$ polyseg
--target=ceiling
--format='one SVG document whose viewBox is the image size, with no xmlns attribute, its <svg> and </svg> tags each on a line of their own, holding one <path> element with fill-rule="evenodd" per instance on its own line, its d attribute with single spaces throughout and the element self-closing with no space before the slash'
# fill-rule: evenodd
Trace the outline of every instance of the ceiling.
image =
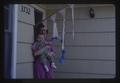
<svg viewBox="0 0 120 83">
<path fill-rule="evenodd" d="M 67 4 L 36 4 L 40 7 L 41 7 L 46 10 L 49 9 L 60 9 L 65 7 L 69 5 Z M 82 7 L 95 6 L 111 6 L 113 4 L 75 4 L 75 7 Z"/>
<path fill-rule="evenodd" d="M 66 4 L 39 4 L 37 5 L 45 9 L 60 9 L 68 5 Z"/>
<path fill-rule="evenodd" d="M 46 12 L 47 17 L 48 16 L 51 15 L 60 9 L 64 8 L 65 7 L 69 7 L 69 4 L 35 4 L 41 8 L 43 8 Z M 78 8 L 79 7 L 90 7 L 103 6 L 112 6 L 110 5 L 114 6 L 111 4 L 76 4 L 73 6 Z M 51 9 L 52 9 L 52 10 L 51 11 Z"/>
</svg>

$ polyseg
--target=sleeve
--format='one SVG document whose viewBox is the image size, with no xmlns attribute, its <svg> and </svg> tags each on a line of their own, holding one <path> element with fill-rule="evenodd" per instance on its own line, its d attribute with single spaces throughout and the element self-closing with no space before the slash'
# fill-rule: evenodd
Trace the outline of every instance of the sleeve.
<svg viewBox="0 0 120 83">
<path fill-rule="evenodd" d="M 32 44 L 32 51 L 35 52 L 39 50 L 37 47 L 37 43 L 36 42 Z"/>
</svg>

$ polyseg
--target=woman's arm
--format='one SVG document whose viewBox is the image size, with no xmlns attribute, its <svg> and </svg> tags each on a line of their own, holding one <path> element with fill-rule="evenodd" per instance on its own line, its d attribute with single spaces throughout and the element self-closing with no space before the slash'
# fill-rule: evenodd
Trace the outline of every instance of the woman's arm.
<svg viewBox="0 0 120 83">
<path fill-rule="evenodd" d="M 47 47 L 43 47 L 45 48 L 42 48 L 34 52 L 35 57 L 36 56 L 39 55 L 43 53 L 47 50 Z"/>
</svg>

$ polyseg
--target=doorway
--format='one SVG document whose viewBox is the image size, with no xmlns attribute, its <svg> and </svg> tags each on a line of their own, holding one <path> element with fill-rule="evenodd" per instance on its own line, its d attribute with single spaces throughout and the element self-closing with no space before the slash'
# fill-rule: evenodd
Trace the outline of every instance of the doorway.
<svg viewBox="0 0 120 83">
<path fill-rule="evenodd" d="M 41 22 L 43 17 L 43 12 L 40 11 L 36 9 L 34 10 L 35 14 L 35 25 Z M 34 42 L 36 38 L 38 33 L 38 30 L 40 30 L 40 26 L 39 28 L 34 27 Z"/>
</svg>

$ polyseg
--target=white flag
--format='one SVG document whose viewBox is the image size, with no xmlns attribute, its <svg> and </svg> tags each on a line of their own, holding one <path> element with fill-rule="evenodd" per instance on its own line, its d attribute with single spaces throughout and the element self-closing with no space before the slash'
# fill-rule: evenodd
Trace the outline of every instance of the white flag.
<svg viewBox="0 0 120 83">
<path fill-rule="evenodd" d="M 51 19 L 53 22 L 53 38 L 58 38 L 58 35 L 57 24 L 55 20 L 56 20 L 56 15 L 55 13 L 52 17 L 51 15 Z"/>
<path fill-rule="evenodd" d="M 54 22 L 55 22 L 56 16 L 56 14 L 55 14 L 51 16 L 51 20 Z"/>
<path fill-rule="evenodd" d="M 60 10 L 59 12 L 63 17 L 64 19 L 65 15 L 65 9 Z"/>
<path fill-rule="evenodd" d="M 59 12 L 63 17 L 63 23 L 62 36 L 62 51 L 64 48 L 64 42 L 65 30 L 65 9 L 63 9 L 60 11 Z"/>
<path fill-rule="evenodd" d="M 53 38 L 58 38 L 58 34 L 56 22 L 54 22 L 53 25 Z"/>
<path fill-rule="evenodd" d="M 74 39 L 74 32 L 75 34 L 74 30 L 75 26 L 73 25 L 75 24 L 74 19 L 74 4 L 70 4 L 70 7 L 72 11 L 72 20 L 73 32 L 73 41 Z"/>
</svg>

